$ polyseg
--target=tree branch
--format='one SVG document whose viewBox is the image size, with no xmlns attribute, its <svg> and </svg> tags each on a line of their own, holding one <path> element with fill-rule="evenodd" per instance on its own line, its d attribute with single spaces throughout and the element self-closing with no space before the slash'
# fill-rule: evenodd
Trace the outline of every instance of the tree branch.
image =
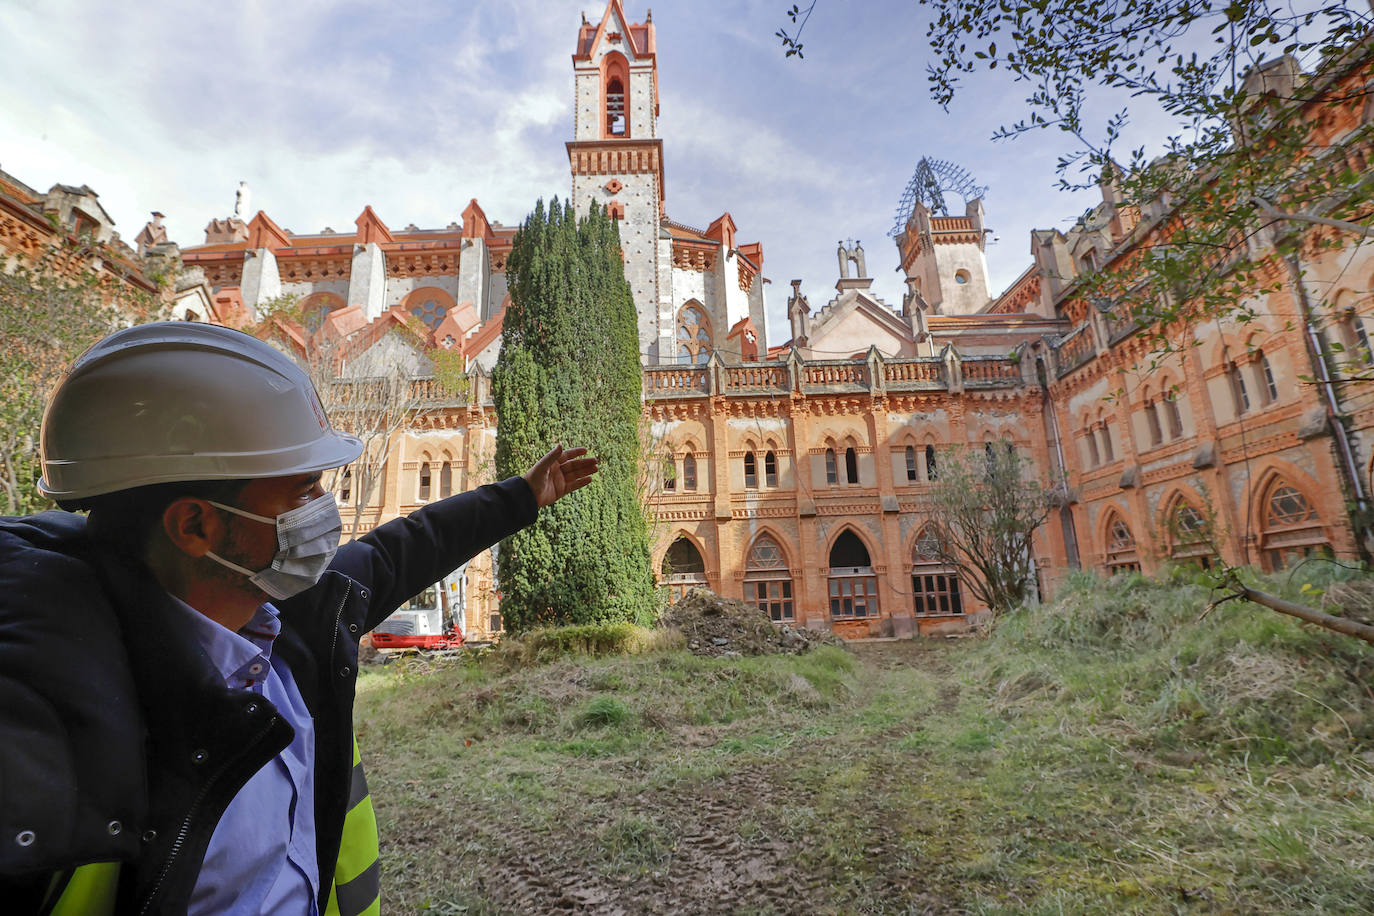
<svg viewBox="0 0 1374 916">
<path fill-rule="evenodd" d="M 1365 226 L 1353 222 L 1303 213 L 1290 213 L 1280 210 L 1263 198 L 1256 195 L 1251 198 L 1252 202 L 1267 216 L 1278 221 L 1292 221 L 1312 223 L 1336 228 L 1363 237 L 1374 236 L 1374 227 Z"/>
<path fill-rule="evenodd" d="M 1374 645 L 1374 627 L 1348 619 L 1331 615 L 1246 586 L 1232 574 L 1230 583 L 1238 595 L 1252 602 L 1330 630 L 1360 639 Z"/>
</svg>

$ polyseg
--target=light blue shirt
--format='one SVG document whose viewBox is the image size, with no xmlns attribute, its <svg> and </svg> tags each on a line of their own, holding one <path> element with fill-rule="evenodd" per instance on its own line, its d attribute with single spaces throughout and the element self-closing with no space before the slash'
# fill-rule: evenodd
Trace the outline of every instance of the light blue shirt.
<svg viewBox="0 0 1374 916">
<path fill-rule="evenodd" d="M 262 605 L 244 629 L 234 633 L 179 601 L 194 618 L 196 637 L 229 688 L 254 690 L 272 703 L 295 733 L 291 744 L 249 779 L 228 806 L 213 832 L 189 906 L 190 916 L 280 914 L 294 916 L 317 916 L 318 872 L 315 839 L 313 775 L 315 748 L 313 722 L 287 665 L 270 650 L 281 628 L 277 609 L 269 603 Z"/>
</svg>

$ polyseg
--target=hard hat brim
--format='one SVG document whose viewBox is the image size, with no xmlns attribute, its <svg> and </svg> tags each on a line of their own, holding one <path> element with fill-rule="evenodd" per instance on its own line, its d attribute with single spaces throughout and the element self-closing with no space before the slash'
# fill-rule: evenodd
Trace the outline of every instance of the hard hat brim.
<svg viewBox="0 0 1374 916">
<path fill-rule="evenodd" d="M 340 467 L 356 460 L 363 450 L 363 442 L 354 436 L 332 431 L 312 442 L 293 448 L 248 453 L 240 452 L 218 454 L 190 453 L 185 455 L 123 456 L 92 462 L 89 457 L 76 461 L 46 460 L 43 464 L 43 476 L 38 485 L 39 492 L 50 499 L 64 501 L 77 500 L 147 485 L 194 480 L 225 480 L 271 478 L 318 472 Z M 80 466 L 83 486 L 64 486 L 64 472 L 68 466 Z M 92 468 L 99 468 L 98 479 L 92 479 Z"/>
</svg>

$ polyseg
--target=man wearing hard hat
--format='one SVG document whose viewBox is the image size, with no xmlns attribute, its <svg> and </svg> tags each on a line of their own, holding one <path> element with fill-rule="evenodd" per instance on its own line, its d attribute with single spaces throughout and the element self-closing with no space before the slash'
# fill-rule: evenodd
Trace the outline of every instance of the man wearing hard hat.
<svg viewBox="0 0 1374 916">
<path fill-rule="evenodd" d="M 341 546 L 338 506 L 320 485 L 321 472 L 357 459 L 362 443 L 332 429 L 309 379 L 289 358 L 247 334 L 201 323 L 160 323 L 118 331 L 79 357 L 53 395 L 43 421 L 41 491 L 71 511 L 0 520 L 0 912 L 69 914 L 358 914 L 380 912 L 376 827 L 351 726 L 359 638 L 411 597 L 476 554 L 535 520 L 538 509 L 587 484 L 598 466 L 582 449 L 553 450 L 525 474 L 438 502 Z"/>
</svg>

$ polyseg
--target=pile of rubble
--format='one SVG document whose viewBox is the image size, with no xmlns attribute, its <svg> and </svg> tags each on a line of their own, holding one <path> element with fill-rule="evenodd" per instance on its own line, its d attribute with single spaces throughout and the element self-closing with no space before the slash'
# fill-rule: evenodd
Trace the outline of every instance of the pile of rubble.
<svg viewBox="0 0 1374 916">
<path fill-rule="evenodd" d="M 666 610 L 661 624 L 683 633 L 688 649 L 696 655 L 726 657 L 773 654 L 802 654 L 820 645 L 843 645 L 843 641 L 832 633 L 813 630 L 788 624 L 775 624 L 757 607 L 736 599 L 725 598 L 704 589 L 696 589 Z"/>
</svg>

